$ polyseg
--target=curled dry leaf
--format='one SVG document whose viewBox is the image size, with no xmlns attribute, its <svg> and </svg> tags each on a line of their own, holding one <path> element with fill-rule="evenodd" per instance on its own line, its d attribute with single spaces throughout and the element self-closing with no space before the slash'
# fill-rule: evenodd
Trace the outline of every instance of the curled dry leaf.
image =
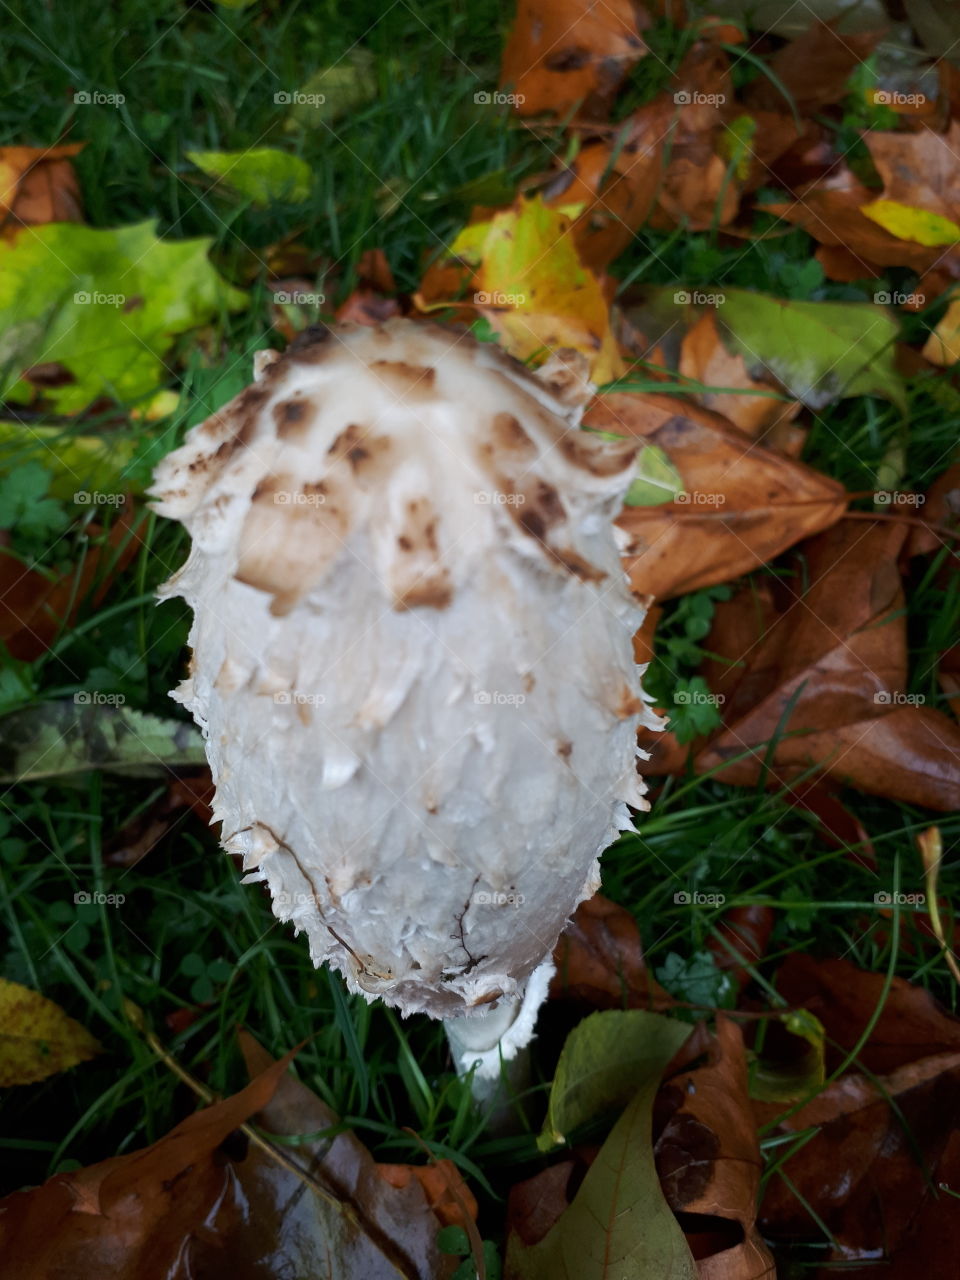
<svg viewBox="0 0 960 1280">
<path fill-rule="evenodd" d="M 628 534 L 624 557 L 635 590 L 664 599 L 731 579 L 759 566 L 799 540 L 837 521 L 845 507 L 843 487 L 820 473 L 757 444 L 718 415 L 663 394 L 609 393 L 599 396 L 586 414 L 585 425 L 619 434 L 641 436 L 663 449 L 684 480 L 686 502 L 625 509 L 616 523 Z"/>
<path fill-rule="evenodd" d="M 723 728 L 695 757 L 698 772 L 717 769 L 719 779 L 739 785 L 755 785 L 766 764 L 771 738 L 780 733 L 768 776 L 771 784 L 782 785 L 814 766 L 871 794 L 945 810 L 960 807 L 960 779 L 956 767 L 960 736 L 956 724 L 942 712 L 907 701 L 907 661 L 904 595 L 897 564 L 907 527 L 899 522 L 871 523 L 849 520 L 805 543 L 796 578 L 782 580 L 776 620 L 765 626 L 762 621 L 745 647 L 723 654 L 731 663 Z M 719 652 L 710 638 L 706 647 Z"/>
<path fill-rule="evenodd" d="M 756 1227 L 756 1204 L 763 1164 L 748 1092 L 748 1076 L 742 1033 L 732 1020 L 720 1014 L 708 1064 L 665 1082 L 657 1098 L 657 1117 L 669 1116 L 654 1146 L 657 1168 L 666 1198 L 673 1211 L 723 1220 L 710 1240 L 719 1242 L 719 1249 L 706 1256 L 695 1246 L 700 1280 L 775 1280 L 775 1265 Z"/>
</svg>

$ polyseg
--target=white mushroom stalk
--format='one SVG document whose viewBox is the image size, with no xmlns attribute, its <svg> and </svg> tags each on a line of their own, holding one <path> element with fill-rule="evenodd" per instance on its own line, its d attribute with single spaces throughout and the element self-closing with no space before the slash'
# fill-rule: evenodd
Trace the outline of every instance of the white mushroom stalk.
<svg viewBox="0 0 960 1280">
<path fill-rule="evenodd" d="M 430 324 L 395 319 L 375 328 L 352 326 L 305 334 L 282 355 L 261 353 L 257 381 L 200 426 L 156 469 L 155 510 L 184 523 L 193 538 L 189 559 L 161 592 L 184 597 L 194 610 L 191 673 L 175 693 L 204 731 L 224 849 L 242 856 L 247 881 L 267 882 L 276 915 L 307 935 L 313 962 L 338 968 L 352 992 L 447 1021 L 459 1067 L 492 1075 L 529 1040 L 549 980 L 551 951 L 570 914 L 600 886 L 599 854 L 646 804 L 637 770 L 636 728 L 659 723 L 644 699 L 631 641 L 644 613 L 629 592 L 612 525 L 633 474 L 636 446 L 578 430 L 583 381 L 561 356 L 536 376 L 495 347 Z"/>
</svg>

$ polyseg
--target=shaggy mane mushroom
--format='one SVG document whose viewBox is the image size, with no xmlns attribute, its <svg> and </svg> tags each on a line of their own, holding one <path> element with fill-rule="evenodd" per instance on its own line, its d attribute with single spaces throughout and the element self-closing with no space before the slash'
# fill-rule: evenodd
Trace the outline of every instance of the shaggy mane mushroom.
<svg viewBox="0 0 960 1280">
<path fill-rule="evenodd" d="M 478 1058 L 489 1073 L 528 1040 L 551 973 L 549 957 L 566 920 L 600 885 L 598 854 L 631 820 L 627 805 L 647 809 L 636 767 L 638 724 L 658 725 L 644 699 L 630 641 L 644 613 L 627 588 L 612 525 L 633 474 L 636 446 L 578 430 L 586 385 L 573 357 L 560 353 L 536 376 L 495 347 L 432 324 L 396 319 L 379 326 L 307 331 L 284 354 L 258 353 L 257 381 L 199 426 L 156 469 L 155 510 L 185 524 L 193 540 L 189 559 L 161 591 L 185 598 L 193 610 L 191 675 L 174 692 L 204 731 L 224 849 L 241 855 L 247 880 L 267 883 L 276 915 L 307 935 L 313 962 L 338 968 L 350 989 L 412 1013 L 447 1019 L 461 1068 Z"/>
</svg>

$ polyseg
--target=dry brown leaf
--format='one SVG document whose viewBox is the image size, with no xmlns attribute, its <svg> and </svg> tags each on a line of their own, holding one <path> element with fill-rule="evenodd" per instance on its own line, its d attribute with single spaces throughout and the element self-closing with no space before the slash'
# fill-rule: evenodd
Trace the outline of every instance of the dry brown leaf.
<svg viewBox="0 0 960 1280">
<path fill-rule="evenodd" d="M 673 999 L 656 981 L 646 966 L 639 931 L 634 917 L 622 907 L 597 894 L 580 905 L 558 941 L 554 954 L 556 969 L 550 988 L 551 998 L 565 998 L 588 1004 L 593 1008 L 637 1008 L 662 1010 L 674 1004 Z"/>
<path fill-rule="evenodd" d="M 694 393 L 699 404 L 726 417 L 738 428 L 754 438 L 761 438 L 776 425 L 791 421 L 800 411 L 800 402 L 787 400 L 772 384 L 750 377 L 743 356 L 729 353 L 722 342 L 713 312 L 704 311 L 684 336 L 681 346 L 679 372 L 684 376 L 710 387 L 741 388 L 754 394 L 729 394 L 719 391 L 706 391 Z"/>
<path fill-rule="evenodd" d="M 22 146 L 0 147 L 0 234 L 5 239 L 13 239 L 22 226 L 57 222 L 83 221 L 83 213 L 79 184 L 70 158 L 77 154 L 86 144 L 82 142 L 45 148 L 34 148 Z"/>
<path fill-rule="evenodd" d="M 616 522 L 631 538 L 623 556 L 635 590 L 661 600 L 736 577 L 757 567 L 806 536 L 835 522 L 844 511 L 844 491 L 839 484 L 811 468 L 764 448 L 716 414 L 674 397 L 656 394 L 609 393 L 596 398 L 586 416 L 585 425 L 619 434 L 640 436 L 664 450 L 681 475 L 689 500 L 655 507 L 628 507 Z"/>
<path fill-rule="evenodd" d="M 719 1250 L 706 1256 L 693 1244 L 701 1280 L 775 1280 L 775 1265 L 756 1227 L 756 1204 L 763 1164 L 748 1091 L 747 1067 L 742 1034 L 736 1023 L 720 1013 L 708 1064 L 671 1079 L 662 1086 L 657 1099 L 657 1116 L 669 1116 L 655 1143 L 658 1174 L 667 1200 L 674 1211 L 718 1219 Z"/>
<path fill-rule="evenodd" d="M 803 545 L 804 577 L 796 588 L 784 579 L 778 618 L 741 655 L 740 677 L 725 698 L 723 727 L 695 757 L 698 773 L 716 769 L 718 779 L 739 785 L 756 785 L 769 751 L 768 743 L 778 730 L 782 733 L 771 762 L 769 782 L 780 787 L 813 764 L 865 792 L 937 809 L 960 808 L 960 774 L 956 767 L 960 743 L 958 727 L 944 714 L 907 700 L 906 640 L 903 591 L 896 563 L 906 535 L 906 526 L 895 521 L 871 523 L 848 520 Z M 782 723 L 791 699 L 794 707 L 786 723 Z"/>
<path fill-rule="evenodd" d="M 641 34 L 651 21 L 642 7 L 628 0 L 610 0 L 602 5 L 586 5 L 580 0 L 520 0 L 502 57 L 500 85 L 518 95 L 517 109 L 526 116 L 549 111 L 561 116 L 583 102 L 582 114 L 603 114 L 631 66 L 648 52 Z"/>
<path fill-rule="evenodd" d="M 817 18 L 811 27 L 765 60 L 771 74 L 757 77 L 745 95 L 748 106 L 782 111 L 785 106 L 781 85 L 787 90 L 801 115 L 812 115 L 829 105 L 841 101 L 848 91 L 847 83 L 853 70 L 869 56 L 882 37 L 883 32 L 838 32 L 836 19 L 828 23 Z"/>
</svg>

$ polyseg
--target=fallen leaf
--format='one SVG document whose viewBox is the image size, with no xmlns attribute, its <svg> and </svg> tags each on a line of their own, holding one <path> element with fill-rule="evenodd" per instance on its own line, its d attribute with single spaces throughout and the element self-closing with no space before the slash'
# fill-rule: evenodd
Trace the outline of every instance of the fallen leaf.
<svg viewBox="0 0 960 1280">
<path fill-rule="evenodd" d="M 50 701 L 3 717 L 3 740 L 0 744 L 0 780 L 8 783 L 43 778 L 63 778 L 99 769 L 133 777 L 149 777 L 172 768 L 204 765 L 205 757 L 201 733 L 192 723 L 148 714 L 124 705 L 106 705 L 87 691 L 79 701 Z"/>
<path fill-rule="evenodd" d="M 450 248 L 451 256 L 464 258 L 476 264 L 474 304 L 487 319 L 507 351 L 521 360 L 565 347 L 584 352 L 591 360 L 591 378 L 598 383 L 613 380 L 623 369 L 610 326 L 609 307 L 596 277 L 581 264 L 570 232 L 570 217 L 561 210 L 548 208 L 538 196 L 530 200 L 520 197 L 513 208 L 496 213 L 489 222 L 468 225 Z"/>
<path fill-rule="evenodd" d="M 430 1209 L 441 1225 L 465 1227 L 464 1206 L 467 1210 L 471 1221 L 475 1221 L 478 1214 L 478 1205 L 475 1197 L 454 1163 L 448 1159 L 441 1159 L 430 1165 L 423 1166 L 388 1164 L 377 1164 L 377 1172 L 392 1188 L 403 1189 L 413 1180 L 419 1183 L 425 1193 Z"/>
<path fill-rule="evenodd" d="M 745 290 L 726 290 L 717 311 L 717 323 L 723 339 L 743 356 L 748 369 L 756 377 L 758 370 L 766 370 L 796 398 L 812 409 L 821 409 L 836 399 L 862 395 L 883 395 L 903 409 L 906 395 L 894 362 L 894 344 L 900 331 L 895 320 L 884 308 L 867 303 L 807 302 L 778 298 Z"/>
<path fill-rule="evenodd" d="M 652 393 L 607 392 L 597 396 L 584 418 L 585 426 L 625 436 L 636 435 L 661 448 L 684 480 L 684 494 L 669 505 L 625 508 L 616 522 L 630 537 L 622 554 L 635 591 L 661 600 L 731 579 L 762 564 L 807 535 L 837 521 L 845 507 L 843 488 L 823 474 L 762 447 L 717 415 L 676 397 Z"/>
<path fill-rule="evenodd" d="M 666 1036 L 644 1064 L 643 1073 L 632 1078 L 636 1094 L 615 1125 L 586 1174 L 573 1201 L 541 1239 L 527 1244 L 515 1230 L 508 1239 L 504 1280 L 608 1280 L 612 1275 L 677 1280 L 697 1280 L 697 1269 L 681 1231 L 664 1198 L 656 1175 L 651 1142 L 651 1112 L 660 1076 L 673 1054 Z M 658 1015 L 612 1015 L 654 1018 Z M 675 1024 L 689 1035 L 689 1026 Z"/>
<path fill-rule="evenodd" d="M 861 207 L 864 215 L 889 231 L 899 239 L 911 241 L 927 246 L 953 245 L 960 241 L 960 226 L 940 214 L 887 199 L 877 199 Z"/>
<path fill-rule="evenodd" d="M 65 384 L 45 388 L 44 395 L 62 414 L 78 413 L 104 392 L 119 399 L 133 399 L 154 390 L 168 373 L 162 359 L 177 335 L 192 329 L 225 309 L 234 310 L 247 306 L 246 295 L 228 286 L 208 261 L 209 238 L 176 241 L 157 240 L 153 221 L 104 230 L 62 222 L 22 230 L 13 243 L 0 243 L 0 331 L 4 331 L 4 365 L 11 369 L 0 388 L 0 393 L 18 399 L 34 395 L 22 376 L 39 358 L 62 365 L 71 376 Z"/>
<path fill-rule="evenodd" d="M 941 367 L 953 365 L 960 357 L 960 299 L 951 301 L 945 313 L 928 337 L 922 350 L 923 357 L 931 363 Z"/>
<path fill-rule="evenodd" d="M 313 183 L 313 172 L 309 164 L 299 156 L 273 148 L 264 147 L 234 152 L 202 151 L 186 151 L 186 158 L 203 172 L 231 191 L 250 200 L 254 206 L 264 208 L 276 203 L 302 203 L 309 199 Z"/>
<path fill-rule="evenodd" d="M 730 1224 L 729 1230 L 720 1234 L 720 1250 L 706 1256 L 696 1250 L 699 1280 L 775 1280 L 775 1265 L 756 1227 L 756 1206 L 763 1164 L 747 1087 L 747 1067 L 741 1029 L 723 1014 L 717 1016 L 716 1035 L 707 1064 L 663 1084 L 657 1099 L 657 1116 L 668 1116 L 655 1145 L 657 1170 L 667 1202 L 675 1212 L 708 1216 Z"/>
<path fill-rule="evenodd" d="M 283 128 L 288 132 L 323 130 L 332 123 L 358 110 L 376 97 L 379 88 L 375 53 L 358 42 L 332 64 L 313 73 L 296 93 L 282 93 L 274 100 L 291 107 Z"/>
<path fill-rule="evenodd" d="M 20 984 L 0 979 L 0 1087 L 34 1083 L 89 1059 L 101 1051 L 101 1047 L 90 1033 L 52 1001 Z"/>
<path fill-rule="evenodd" d="M 784 108 L 784 90 L 790 105 L 803 115 L 813 114 L 828 105 L 839 102 L 847 93 L 847 84 L 851 74 L 873 51 L 883 34 L 882 30 L 861 32 L 838 31 L 836 19 L 826 23 L 817 17 L 812 26 L 764 60 L 769 73 L 757 77 L 746 92 L 745 99 L 749 105 L 774 110 Z"/>
<path fill-rule="evenodd" d="M 960 731 L 950 718 L 907 696 L 905 600 L 896 561 L 906 536 L 906 526 L 895 522 L 870 523 L 849 520 L 803 544 L 803 588 L 782 579 L 782 599 L 776 621 L 740 656 L 740 677 L 723 706 L 723 727 L 696 756 L 696 771 L 716 770 L 715 777 L 739 785 L 756 785 L 767 762 L 769 784 L 782 785 L 814 767 L 864 791 L 907 803 L 948 810 L 960 807 L 960 780 L 954 763 L 960 748 Z M 775 734 L 780 735 L 772 754 L 769 745 Z"/>
<path fill-rule="evenodd" d="M 594 1008 L 640 1008 L 660 1011 L 669 1007 L 674 1001 L 653 977 L 645 962 L 638 928 L 634 917 L 624 908 L 597 894 L 582 903 L 561 935 L 554 952 L 556 971 L 550 985 L 550 994 L 553 999 L 565 998 L 584 1003 Z"/>
<path fill-rule="evenodd" d="M 502 55 L 500 85 L 516 94 L 515 108 L 526 116 L 550 111 L 560 116 L 585 101 L 585 114 L 589 114 L 592 103 L 601 112 L 613 97 L 631 66 L 648 52 L 641 34 L 650 23 L 643 8 L 626 0 L 611 0 L 600 7 L 577 0 L 521 0 Z"/>
<path fill-rule="evenodd" d="M 869 131 L 863 136 L 875 166 L 884 183 L 883 198 L 939 216 L 952 223 L 960 206 L 960 122 L 953 121 L 944 135 L 926 127 L 908 132 Z"/>
<path fill-rule="evenodd" d="M 40 225 L 51 222 L 82 222 L 82 201 L 76 173 L 70 159 L 81 151 L 86 144 L 82 142 L 44 148 L 35 148 L 18 146 L 0 147 L 0 235 L 11 241 L 23 226 Z"/>
<path fill-rule="evenodd" d="M 549 1096 L 547 1114 L 537 1144 L 542 1152 L 568 1140 L 575 1129 L 614 1110 L 621 1111 L 634 1096 L 638 1081 L 660 1071 L 676 1055 L 690 1034 L 689 1025 L 656 1013 L 642 1010 L 611 1010 L 592 1013 L 574 1027 L 565 1041 L 555 1072 Z"/>
<path fill-rule="evenodd" d="M 236 1183 L 230 1166 L 216 1151 L 228 1136 L 268 1101 L 288 1065 L 289 1057 L 275 1063 L 237 1095 L 195 1112 L 159 1141 L 142 1150 L 109 1159 L 76 1172 L 57 1174 L 40 1188 L 13 1194 L 0 1203 L 0 1236 L 5 1268 L 21 1280 L 48 1280 L 54 1276 L 111 1276 L 141 1280 L 163 1280 L 188 1264 L 191 1242 Z"/>
<path fill-rule="evenodd" d="M 714 312 L 704 311 L 682 339 L 679 372 L 684 376 L 705 385 L 707 389 L 695 392 L 695 399 L 704 407 L 727 417 L 733 424 L 748 435 L 760 438 L 776 424 L 791 421 L 800 411 L 800 401 L 791 401 L 782 395 L 772 383 L 751 377 L 742 354 L 729 352 L 721 341 Z M 747 394 L 729 393 L 736 388 L 742 388 Z"/>
</svg>

